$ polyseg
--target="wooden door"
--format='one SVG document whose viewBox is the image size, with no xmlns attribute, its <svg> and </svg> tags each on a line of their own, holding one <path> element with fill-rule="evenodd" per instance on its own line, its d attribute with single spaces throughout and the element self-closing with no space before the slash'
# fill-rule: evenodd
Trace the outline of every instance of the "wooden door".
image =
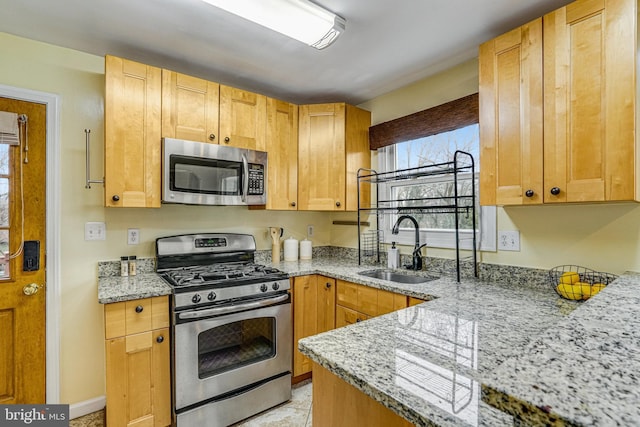
<svg viewBox="0 0 640 427">
<path fill-rule="evenodd" d="M 111 56 L 105 56 L 105 207 L 160 207 L 161 195 L 161 69 Z"/>
<path fill-rule="evenodd" d="M 163 69 L 162 74 L 162 137 L 182 139 L 202 142 L 219 143 L 219 84 L 212 82 Z"/>
<path fill-rule="evenodd" d="M 541 18 L 480 45 L 479 54 L 481 166 L 480 171 L 480 205 L 510 205 L 539 204 L 543 202 L 543 107 L 542 20 Z"/>
<path fill-rule="evenodd" d="M 267 132 L 268 172 L 267 203 L 266 208 L 273 210 L 297 210 L 298 168 L 298 106 L 293 104 L 267 97 Z"/>
<path fill-rule="evenodd" d="M 298 191 L 299 210 L 328 211 L 343 211 L 345 207 L 345 104 L 321 104 L 300 106 L 299 146 L 298 151 L 299 182 Z"/>
<path fill-rule="evenodd" d="M 44 404 L 46 399 L 45 384 L 46 349 L 45 322 L 46 302 L 45 261 L 46 233 L 46 193 L 45 182 L 46 160 L 46 105 L 0 98 L 0 110 L 27 115 L 28 139 L 19 146 L 0 145 L 0 332 L 0 404 Z M 39 266 L 31 271 L 24 271 L 25 247 L 21 245 L 23 241 L 39 241 Z M 30 291 L 37 290 L 33 295 L 25 295 Z"/>
<path fill-rule="evenodd" d="M 311 372 L 311 360 L 298 351 L 298 342 L 301 338 L 317 334 L 317 280 L 318 276 L 314 275 L 294 277 L 294 296 L 293 300 L 294 322 L 294 341 L 293 376 L 295 377 L 306 373 Z"/>
<path fill-rule="evenodd" d="M 544 116 L 544 203 L 565 202 L 627 200 L 634 200 L 634 167 L 635 153 L 634 140 L 635 90 L 636 0 L 579 0 L 543 17 L 544 33 L 544 89 L 545 93 Z"/>
<path fill-rule="evenodd" d="M 220 86 L 220 136 L 222 140 L 218 143 L 226 145 L 262 151 L 266 151 L 266 96 L 226 86 Z"/>
</svg>

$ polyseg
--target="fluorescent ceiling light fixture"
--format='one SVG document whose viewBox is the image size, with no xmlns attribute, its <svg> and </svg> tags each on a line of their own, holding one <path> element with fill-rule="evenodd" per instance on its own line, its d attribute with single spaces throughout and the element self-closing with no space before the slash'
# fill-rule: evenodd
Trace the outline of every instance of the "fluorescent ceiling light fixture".
<svg viewBox="0 0 640 427">
<path fill-rule="evenodd" d="M 346 20 L 307 0 L 204 0 L 205 2 L 246 19 L 309 45 L 317 49 L 324 49 L 334 42 L 341 33 L 345 31 Z"/>
</svg>

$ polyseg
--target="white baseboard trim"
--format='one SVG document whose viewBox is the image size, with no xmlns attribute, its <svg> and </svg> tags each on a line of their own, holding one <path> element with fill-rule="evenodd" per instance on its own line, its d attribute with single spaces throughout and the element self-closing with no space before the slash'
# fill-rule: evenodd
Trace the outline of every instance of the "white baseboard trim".
<svg viewBox="0 0 640 427">
<path fill-rule="evenodd" d="M 69 410 L 69 418 L 73 419 L 96 412 L 105 408 L 106 404 L 106 396 L 99 396 L 99 397 L 76 403 L 70 405 Z"/>
</svg>

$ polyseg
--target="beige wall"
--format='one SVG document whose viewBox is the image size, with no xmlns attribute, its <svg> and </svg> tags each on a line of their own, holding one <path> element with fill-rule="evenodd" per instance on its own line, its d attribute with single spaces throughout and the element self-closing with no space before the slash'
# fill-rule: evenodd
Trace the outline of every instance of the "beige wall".
<svg viewBox="0 0 640 427">
<path fill-rule="evenodd" d="M 271 246 L 265 232 L 268 225 L 285 227 L 285 236 L 305 237 L 307 224 L 315 225 L 314 245 L 358 246 L 356 226 L 331 225 L 333 219 L 356 220 L 355 214 L 295 213 L 254 211 L 233 207 L 204 207 L 164 206 L 159 209 L 104 209 L 102 185 L 94 185 L 92 190 L 84 190 L 84 128 L 91 128 L 93 144 L 92 161 L 94 178 L 102 176 L 104 58 L 24 39 L 0 33 L 0 54 L 4 58 L 0 73 L 0 84 L 58 94 L 61 98 L 61 175 L 62 189 L 61 252 L 62 296 L 61 319 L 61 401 L 75 403 L 104 394 L 104 342 L 102 308 L 97 302 L 97 261 L 114 260 L 121 255 L 153 256 L 155 237 L 177 233 L 224 230 L 255 234 L 259 249 L 267 249 Z M 492 263 L 547 268 L 560 264 L 571 263 L 617 273 L 627 270 L 640 270 L 640 205 L 630 204 L 525 207 L 498 209 L 498 230 L 521 230 L 521 252 L 483 253 L 482 260 Z M 371 111 L 374 125 L 477 92 L 477 60 L 471 60 L 438 75 L 359 105 Z M 105 221 L 107 228 L 107 241 L 85 242 L 83 236 L 84 222 Z M 126 229 L 131 227 L 141 229 L 141 245 L 131 246 L 126 245 Z M 449 252 L 429 250 L 428 255 L 451 256 Z"/>
<path fill-rule="evenodd" d="M 85 128 L 91 129 L 93 179 L 103 175 L 103 156 L 104 62 L 103 58 L 24 39 L 0 32 L 0 55 L 3 59 L 0 69 L 0 84 L 57 94 L 61 99 L 61 229 L 61 388 L 61 402 L 74 403 L 104 395 L 104 341 L 102 307 L 97 301 L 97 261 L 116 260 L 122 255 L 154 256 L 154 242 L 156 237 L 180 233 L 224 230 L 254 234 L 260 249 L 270 249 L 270 241 L 266 235 L 266 227 L 271 226 L 285 227 L 285 237 L 292 235 L 299 239 L 306 237 L 306 225 L 315 225 L 314 245 L 326 245 L 330 243 L 330 216 L 322 213 L 300 213 L 253 211 L 240 207 L 202 207 L 169 205 L 156 209 L 107 209 L 103 207 L 103 187 L 94 183 L 92 190 L 84 189 L 85 169 Z M 105 221 L 107 230 L 107 241 L 84 241 L 84 223 L 89 221 Z M 126 242 L 126 230 L 131 227 L 140 229 L 141 245 L 129 247 Z"/>
<path fill-rule="evenodd" d="M 563 264 L 575 264 L 614 273 L 620 273 L 626 270 L 640 270 L 640 205 L 633 203 L 620 204 L 606 204 L 497 208 L 498 230 L 519 230 L 521 238 L 521 252 L 486 252 L 481 255 L 482 260 L 489 263 L 535 267 L 544 269 Z M 377 124 L 440 104 L 478 91 L 478 62 L 474 59 L 432 77 L 364 103 L 359 106 L 371 111 L 373 124 Z M 451 251 L 429 249 L 427 255 L 451 257 Z M 347 245 L 357 245 L 357 240 Z M 339 226 L 333 226 L 333 232 Z"/>
</svg>

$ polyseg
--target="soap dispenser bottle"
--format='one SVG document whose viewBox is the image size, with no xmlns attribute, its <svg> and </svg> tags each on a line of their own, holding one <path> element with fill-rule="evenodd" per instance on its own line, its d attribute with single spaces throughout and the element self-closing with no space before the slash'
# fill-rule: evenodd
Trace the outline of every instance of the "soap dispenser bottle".
<svg viewBox="0 0 640 427">
<path fill-rule="evenodd" d="M 394 269 L 399 267 L 400 261 L 400 255 L 399 251 L 396 247 L 396 242 L 392 242 L 392 247 L 389 249 L 388 254 L 388 268 L 390 268 Z"/>
</svg>

